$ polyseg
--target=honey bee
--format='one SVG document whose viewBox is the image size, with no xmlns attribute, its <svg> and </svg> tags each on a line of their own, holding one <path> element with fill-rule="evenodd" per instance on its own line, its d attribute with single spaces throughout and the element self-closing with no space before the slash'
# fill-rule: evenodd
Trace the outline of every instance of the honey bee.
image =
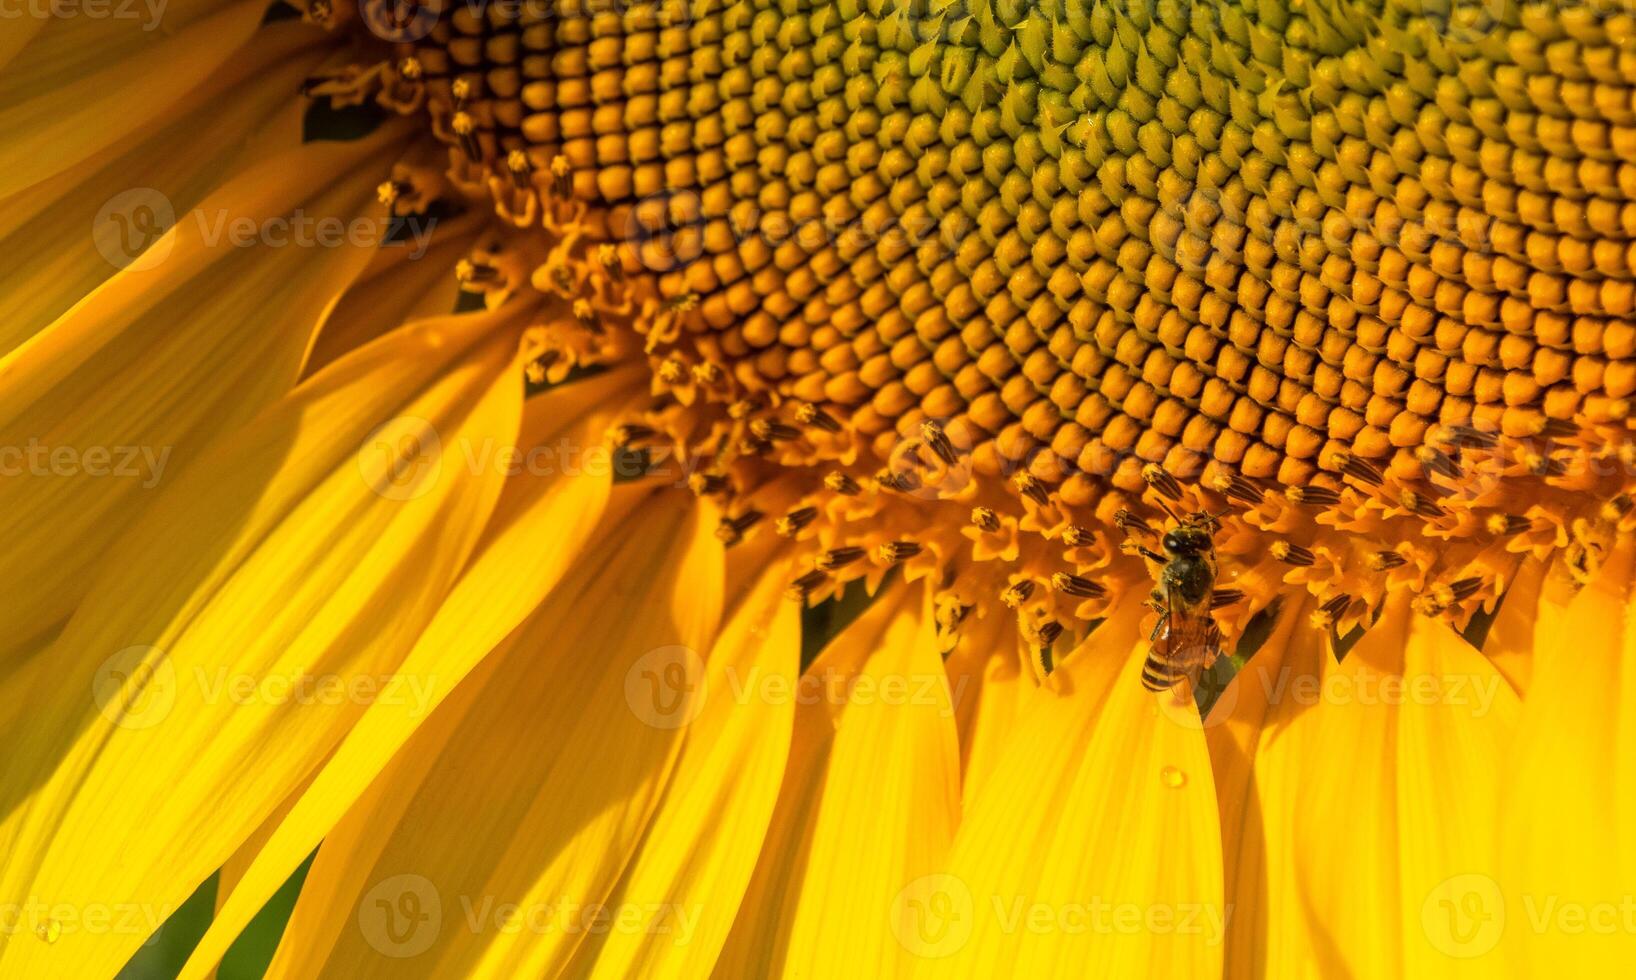
<svg viewBox="0 0 1636 980">
<path fill-rule="evenodd" d="M 1155 693 L 1170 690 L 1185 676 L 1196 689 L 1200 673 L 1212 665 L 1221 652 L 1221 630 L 1212 615 L 1212 609 L 1221 602 L 1214 588 L 1218 568 L 1213 539 L 1218 522 L 1215 515 L 1199 514 L 1177 519 L 1177 526 L 1163 534 L 1160 539 L 1163 555 L 1139 544 L 1135 548 L 1144 557 L 1162 566 L 1149 602 L 1160 614 L 1149 638 L 1149 651 L 1142 672 L 1142 685 Z M 1151 535 L 1156 532 L 1138 518 L 1121 512 L 1120 525 Z"/>
</svg>

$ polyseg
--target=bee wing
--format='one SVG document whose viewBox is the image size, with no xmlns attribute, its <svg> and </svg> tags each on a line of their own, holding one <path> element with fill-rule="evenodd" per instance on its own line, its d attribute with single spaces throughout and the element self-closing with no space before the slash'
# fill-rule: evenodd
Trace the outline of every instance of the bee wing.
<svg viewBox="0 0 1636 980">
<path fill-rule="evenodd" d="M 1187 677 L 1191 690 L 1196 690 L 1200 674 L 1214 663 L 1220 652 L 1220 629 L 1208 613 L 1177 615 L 1172 612 L 1169 617 L 1165 652 L 1173 674 Z"/>
</svg>

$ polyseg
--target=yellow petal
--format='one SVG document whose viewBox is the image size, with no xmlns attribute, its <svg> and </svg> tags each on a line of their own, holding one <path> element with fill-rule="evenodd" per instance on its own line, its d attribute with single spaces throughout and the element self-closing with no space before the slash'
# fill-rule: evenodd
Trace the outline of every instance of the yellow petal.
<svg viewBox="0 0 1636 980">
<path fill-rule="evenodd" d="M 246 246 L 224 230 L 230 224 L 303 215 L 308 220 L 378 220 L 371 169 L 382 165 L 393 139 L 385 134 L 350 144 L 311 144 L 255 166 L 213 194 L 135 264 L 121 271 L 45 330 L 0 361 L 0 446 L 11 447 L 0 461 L 13 474 L 0 482 L 0 532 L 11 544 L 0 553 L 0 587 L 6 595 L 0 653 L 51 628 L 72 609 L 109 543 L 211 437 L 239 425 L 293 386 L 313 333 L 337 297 L 365 265 L 374 249 L 366 238 L 348 236 L 339 247 L 279 246 L 279 237 Z M 161 249 L 163 260 L 146 264 Z"/>
<path fill-rule="evenodd" d="M 244 54 L 218 71 L 186 99 L 174 123 L 138 132 L 138 137 L 7 200 L 0 209 L 0 299 L 0 355 L 10 351 L 57 318 L 133 258 L 166 213 L 185 216 L 226 173 L 231 173 L 246 136 L 282 107 L 299 99 L 296 88 L 321 54 L 312 49 L 312 32 L 294 24 L 271 25 Z"/>
<path fill-rule="evenodd" d="M 808 841 L 806 863 L 800 878 L 785 885 L 797 890 L 783 974 L 797 976 L 890 975 L 905 964 L 907 952 L 897 933 L 903 890 L 941 865 L 960 817 L 958 741 L 929 600 L 906 585 L 901 607 L 873 642 L 834 717 L 835 730 Z M 827 666 L 821 657 L 812 675 L 824 683 Z M 835 645 L 862 640 L 848 631 Z"/>
<path fill-rule="evenodd" d="M 1155 695 L 1142 688 L 1139 675 L 1148 647 L 1136 634 L 1141 608 L 1129 608 L 1100 625 L 1056 670 L 1007 746 L 1005 757 L 962 823 L 946 871 L 925 887 L 912 920 L 921 949 L 916 977 L 1211 976 L 1220 972 L 1225 912 L 1216 810 L 1208 753 L 1196 715 L 1189 724 Z"/>
<path fill-rule="evenodd" d="M 1636 622 L 1630 593 L 1633 546 L 1628 540 L 1620 543 L 1590 583 L 1567 603 L 1558 629 L 1543 623 L 1535 635 L 1534 673 L 1510 766 L 1513 775 L 1506 791 L 1501 826 L 1506 946 L 1527 975 L 1596 976 L 1623 972 L 1636 958 L 1636 908 L 1631 898 L 1636 862 L 1636 785 L 1631 750 L 1636 700 Z"/>
<path fill-rule="evenodd" d="M 231 57 L 256 30 L 266 7 L 253 0 L 228 5 L 216 0 L 182 0 L 158 8 L 164 19 L 146 31 L 127 17 L 57 17 L 0 76 L 0 130 L 9 136 L 0 146 L 0 197 L 12 195 L 97 154 L 157 119 Z"/>
<path fill-rule="evenodd" d="M 1288 602 L 1282 610 L 1271 634 L 1220 696 L 1206 724 L 1220 810 L 1227 897 L 1233 913 L 1229 918 L 1224 975 L 1233 978 L 1298 976 L 1314 960 L 1304 922 L 1296 933 L 1291 918 L 1298 915 L 1295 857 L 1289 845 L 1302 812 L 1297 801 L 1284 796 L 1271 800 L 1268 795 L 1299 785 L 1302 760 L 1308 752 L 1309 726 L 1291 728 L 1298 708 L 1312 700 L 1303 693 L 1319 684 L 1321 658 L 1328 657 L 1323 634 L 1308 625 L 1309 603 Z M 1275 920 L 1283 926 L 1275 933 L 1268 924 Z"/>
<path fill-rule="evenodd" d="M 404 247 L 382 250 L 382 254 L 338 301 L 332 315 L 325 320 L 304 370 L 309 374 L 409 320 L 449 314 L 455 310 L 461 292 L 457 278 L 450 272 L 459 260 L 467 256 L 477 242 L 482 216 L 474 212 L 432 225 L 413 225 Z M 435 228 L 435 234 L 427 243 L 424 255 L 417 254 L 421 246 L 411 237 Z"/>
<path fill-rule="evenodd" d="M 514 469 L 474 558 L 396 672 L 405 677 L 438 678 L 424 702 L 410 705 L 388 702 L 371 704 L 299 799 L 244 859 L 242 871 L 218 884 L 218 913 L 179 977 L 183 980 L 206 974 L 249 921 L 310 853 L 435 708 L 556 587 L 588 542 L 608 501 L 611 472 L 575 456 L 587 448 L 594 457 L 608 427 L 643 385 L 638 371 L 611 372 L 548 391 L 526 402 L 521 449 L 528 454 L 520 463 L 507 463 L 503 446 L 468 447 L 479 465 Z"/>
<path fill-rule="evenodd" d="M 820 697 L 798 698 L 787 760 L 777 799 L 752 877 L 740 904 L 740 911 L 719 954 L 712 976 L 724 980 L 740 977 L 774 977 L 780 975 L 788 940 L 788 920 L 793 916 L 797 891 L 792 885 L 805 868 L 813 816 L 817 809 L 835 732 L 831 706 Z M 833 640 L 814 667 L 828 660 L 837 676 L 853 677 L 861 663 L 861 655 L 836 656 L 849 633 L 865 629 L 878 636 L 885 627 L 880 618 L 892 616 L 893 604 L 879 602 Z M 845 648 L 866 653 L 868 649 L 851 644 Z M 810 670 L 803 678 L 819 676 Z"/>
<path fill-rule="evenodd" d="M 678 730 L 655 723 L 640 696 L 646 675 L 709 649 L 721 607 L 722 551 L 712 515 L 684 493 L 637 484 L 619 488 L 596 542 L 561 587 L 481 665 L 416 735 L 381 779 L 332 831 L 319 851 L 268 977 L 540 976 L 559 972 L 583 937 L 590 909 L 606 902 L 648 822 L 681 747 Z M 393 917 L 414 902 L 437 914 L 407 923 Z"/>
<path fill-rule="evenodd" d="M 1526 557 L 1521 563 L 1511 585 L 1505 593 L 1483 646 L 1483 651 L 1519 694 L 1526 695 L 1531 684 L 1539 637 L 1550 638 L 1565 627 L 1567 606 L 1573 595 L 1571 580 L 1564 574 L 1548 574 L 1547 563 Z"/>
<path fill-rule="evenodd" d="M 1397 810 L 1405 975 L 1416 977 L 1502 977 L 1511 975 L 1511 961 L 1498 947 L 1485 948 L 1485 933 L 1480 924 L 1450 919 L 1451 907 L 1468 916 L 1467 896 L 1474 887 L 1499 893 L 1490 882 L 1498 874 L 1497 835 L 1501 778 L 1510 768 L 1512 747 L 1521 707 L 1511 687 L 1488 660 L 1444 624 L 1416 615 L 1411 621 L 1403 666 L 1404 683 L 1396 737 Z"/>
<path fill-rule="evenodd" d="M 873 607 L 836 637 L 802 677 L 794 744 L 768 840 L 715 976 L 895 976 L 906 965 L 909 954 L 898 933 L 903 904 L 916 883 L 939 868 L 959 817 L 958 749 L 951 705 L 929 602 L 921 585 L 904 585 L 877 599 Z"/>
<path fill-rule="evenodd" d="M 968 807 L 976 798 L 1003 758 L 1004 747 L 1037 690 L 1032 672 L 1023 671 L 1023 657 L 1031 654 L 1010 616 L 991 615 L 974 622 L 971 617 L 962 625 L 956 648 L 947 659 L 951 697 L 955 707 L 962 761 L 962 799 Z"/>
<path fill-rule="evenodd" d="M 488 316 L 455 318 L 410 327 L 338 363 L 213 448 L 162 494 L 148 513 L 103 556 L 105 570 L 57 641 L 44 655 L 58 671 L 24 696 L 36 709 L 28 724 L 11 733 L 0 792 L 8 814 L 0 832 L 8 856 L 0 887 L 5 902 L 40 901 L 45 918 L 3 938 L 0 975 L 110 976 L 144 939 L 143 928 L 105 930 L 49 910 L 81 910 L 119 903 L 161 919 L 234 852 L 373 701 L 421 698 L 426 679 L 397 675 L 393 669 L 454 581 L 500 492 L 502 477 L 426 452 L 434 435 L 449 447 L 515 440 L 521 408 L 520 362 L 512 310 Z"/>
<path fill-rule="evenodd" d="M 566 976 L 618 979 L 630 977 L 708 977 L 733 923 L 756 863 L 777 797 L 788 752 L 801 641 L 800 607 L 782 594 L 790 577 L 781 566 L 767 570 L 727 624 L 703 665 L 703 687 L 691 701 L 671 700 L 671 712 L 698 713 L 686 726 L 683 753 L 666 794 L 631 865 L 609 905 L 654 910 L 639 929 L 612 930 L 588 936 Z M 667 694 L 667 684 L 659 683 L 643 694 L 658 697 Z"/>
<path fill-rule="evenodd" d="M 1337 665 L 1302 619 L 1305 610 L 1288 610 L 1273 640 L 1256 654 L 1225 695 L 1227 723 L 1210 729 L 1221 779 L 1224 842 L 1233 876 L 1229 887 L 1240 916 L 1232 923 L 1227 977 L 1379 976 L 1505 975 L 1505 958 L 1494 949 L 1498 934 L 1473 940 L 1461 927 L 1450 931 L 1446 902 L 1459 903 L 1473 883 L 1494 882 L 1499 779 L 1517 722 L 1518 699 L 1491 663 L 1444 624 L 1409 612 L 1409 594 L 1392 595 L 1381 617 Z"/>
</svg>

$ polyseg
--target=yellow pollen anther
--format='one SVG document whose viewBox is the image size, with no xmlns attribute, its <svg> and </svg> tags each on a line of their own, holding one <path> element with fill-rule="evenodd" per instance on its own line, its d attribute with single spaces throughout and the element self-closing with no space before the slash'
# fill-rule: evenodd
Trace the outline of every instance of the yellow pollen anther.
<svg viewBox="0 0 1636 980">
<path fill-rule="evenodd" d="M 1015 489 L 1041 507 L 1049 505 L 1050 501 L 1050 496 L 1044 485 L 1032 475 L 1026 472 L 1019 472 L 1011 479 Z"/>
<path fill-rule="evenodd" d="M 882 469 L 876 473 L 874 478 L 877 485 L 882 489 L 906 493 L 911 493 L 919 489 L 922 485 L 918 476 L 909 471 L 895 472 L 889 469 Z"/>
<path fill-rule="evenodd" d="M 1532 526 L 1532 522 L 1527 518 L 1506 514 L 1492 514 L 1485 521 L 1485 525 L 1489 532 L 1497 536 L 1513 536 L 1527 530 Z"/>
<path fill-rule="evenodd" d="M 1261 504 L 1265 491 L 1235 471 L 1218 479 L 1216 489 L 1229 499 L 1251 507 Z"/>
<path fill-rule="evenodd" d="M 829 472 L 824 478 L 824 485 L 831 491 L 844 496 L 854 496 L 861 492 L 861 486 L 849 476 L 840 472 Z"/>
<path fill-rule="evenodd" d="M 972 510 L 970 517 L 971 523 L 983 531 L 989 533 L 997 532 L 1001 526 L 998 516 L 992 509 L 985 507 L 977 507 Z"/>
<path fill-rule="evenodd" d="M 1134 531 L 1146 536 L 1151 536 L 1155 533 L 1152 527 L 1141 518 L 1127 510 L 1121 509 L 1114 514 L 1114 523 L 1119 529 L 1127 534 Z"/>
<path fill-rule="evenodd" d="M 938 458 L 948 465 L 954 465 L 957 461 L 957 456 L 953 445 L 946 434 L 941 424 L 933 420 L 926 420 L 921 423 L 922 438 Z"/>
<path fill-rule="evenodd" d="M 1032 596 L 1036 585 L 1030 580 L 1022 580 L 1010 586 L 1001 593 L 1000 599 L 1007 607 L 1015 609 L 1020 606 Z"/>
<path fill-rule="evenodd" d="M 819 514 L 815 507 L 808 506 L 794 510 L 779 518 L 775 523 L 775 530 L 778 535 L 788 538 L 793 538 L 803 529 L 814 521 Z"/>
<path fill-rule="evenodd" d="M 1053 575 L 1051 580 L 1053 588 L 1066 594 L 1081 597 L 1096 598 L 1106 594 L 1106 590 L 1095 582 L 1082 576 L 1067 573 L 1059 572 Z"/>
<path fill-rule="evenodd" d="M 477 262 L 467 258 L 463 258 L 456 262 L 455 271 L 456 277 L 459 282 L 465 285 L 489 283 L 495 281 L 499 276 L 499 270 L 495 267 L 486 263 Z"/>
<path fill-rule="evenodd" d="M 725 544 L 730 547 L 740 542 L 744 533 L 757 523 L 764 516 L 761 512 L 751 509 L 736 517 L 730 518 L 724 518 L 719 522 L 715 533 L 717 538 Z"/>
<path fill-rule="evenodd" d="M 1317 485 L 1292 486 L 1284 488 L 1284 495 L 1291 504 L 1325 507 L 1334 505 L 1340 501 L 1340 493 L 1330 488 Z"/>
<path fill-rule="evenodd" d="M 750 422 L 750 431 L 759 439 L 773 442 L 790 440 L 798 437 L 800 433 L 794 428 L 771 419 L 763 418 L 757 418 Z"/>
<path fill-rule="evenodd" d="M 668 384 L 678 384 L 686 377 L 688 373 L 684 364 L 675 358 L 668 358 L 661 362 L 656 372 L 658 377 Z"/>
<path fill-rule="evenodd" d="M 1145 482 L 1162 496 L 1173 501 L 1179 500 L 1183 494 L 1180 484 L 1167 472 L 1157 464 L 1149 463 L 1142 468 L 1142 476 Z"/>
<path fill-rule="evenodd" d="M 416 57 L 410 56 L 402 59 L 398 62 L 397 71 L 402 78 L 413 81 L 419 80 L 424 74 L 423 63 Z"/>
<path fill-rule="evenodd" d="M 892 564 L 904 561 L 917 555 L 922 551 L 922 546 L 914 542 L 900 541 L 882 543 L 876 550 L 876 555 L 881 563 Z"/>
<path fill-rule="evenodd" d="M 688 478 L 688 484 L 693 493 L 700 497 L 723 493 L 730 487 L 726 477 L 716 474 L 694 473 Z"/>
<path fill-rule="evenodd" d="M 814 570 L 804 574 L 792 582 L 785 590 L 785 595 L 792 600 L 803 600 L 827 580 L 828 576 L 822 571 Z"/>
<path fill-rule="evenodd" d="M 815 562 L 815 568 L 824 571 L 833 571 L 846 566 L 864 557 L 866 552 L 863 548 L 854 546 L 846 546 L 829 550 L 819 555 Z"/>
<path fill-rule="evenodd" d="M 618 447 L 629 448 L 640 442 L 650 439 L 655 435 L 655 430 L 648 426 L 637 423 L 626 423 L 615 426 L 610 432 L 611 439 Z"/>
<path fill-rule="evenodd" d="M 802 402 L 795 407 L 795 416 L 798 422 L 805 425 L 812 425 L 825 431 L 833 433 L 841 431 L 841 426 L 839 422 L 812 403 Z"/>
<path fill-rule="evenodd" d="M 1300 546 L 1284 540 L 1278 540 L 1273 542 L 1269 549 L 1269 554 L 1275 559 L 1289 564 L 1301 566 L 1311 566 L 1315 561 L 1315 555 L 1310 551 Z"/>
<path fill-rule="evenodd" d="M 1405 565 L 1407 560 L 1400 554 L 1390 551 L 1377 551 L 1368 556 L 1367 565 L 1371 571 L 1381 572 Z"/>
<path fill-rule="evenodd" d="M 1422 516 L 1434 518 L 1445 515 L 1445 511 L 1437 504 L 1425 496 L 1412 490 L 1404 490 L 1399 496 L 1399 502 L 1404 508 Z"/>
<path fill-rule="evenodd" d="M 550 170 L 555 180 L 555 190 L 558 195 L 565 198 L 571 195 L 573 168 L 567 157 L 559 154 L 553 157 L 550 163 Z"/>
<path fill-rule="evenodd" d="M 1602 505 L 1600 512 L 1603 519 L 1612 522 L 1618 521 L 1631 512 L 1636 504 L 1629 495 L 1621 493 Z"/>
<path fill-rule="evenodd" d="M 471 84 L 467 78 L 455 78 L 451 84 L 451 95 L 459 102 L 463 102 L 471 96 Z"/>
<path fill-rule="evenodd" d="M 1065 529 L 1063 533 L 1063 541 L 1069 547 L 1082 547 L 1091 545 L 1094 541 L 1094 536 L 1090 531 L 1075 524 Z"/>
</svg>

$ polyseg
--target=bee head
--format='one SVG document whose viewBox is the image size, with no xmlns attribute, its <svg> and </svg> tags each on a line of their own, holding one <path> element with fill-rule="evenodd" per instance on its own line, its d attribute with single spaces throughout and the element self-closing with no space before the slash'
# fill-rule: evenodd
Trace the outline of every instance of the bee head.
<svg viewBox="0 0 1636 980">
<path fill-rule="evenodd" d="M 1195 556 L 1203 554 L 1211 550 L 1212 544 L 1211 534 L 1204 526 L 1188 524 L 1176 528 L 1166 533 L 1162 540 L 1162 545 L 1167 553 L 1174 556 Z"/>
</svg>

